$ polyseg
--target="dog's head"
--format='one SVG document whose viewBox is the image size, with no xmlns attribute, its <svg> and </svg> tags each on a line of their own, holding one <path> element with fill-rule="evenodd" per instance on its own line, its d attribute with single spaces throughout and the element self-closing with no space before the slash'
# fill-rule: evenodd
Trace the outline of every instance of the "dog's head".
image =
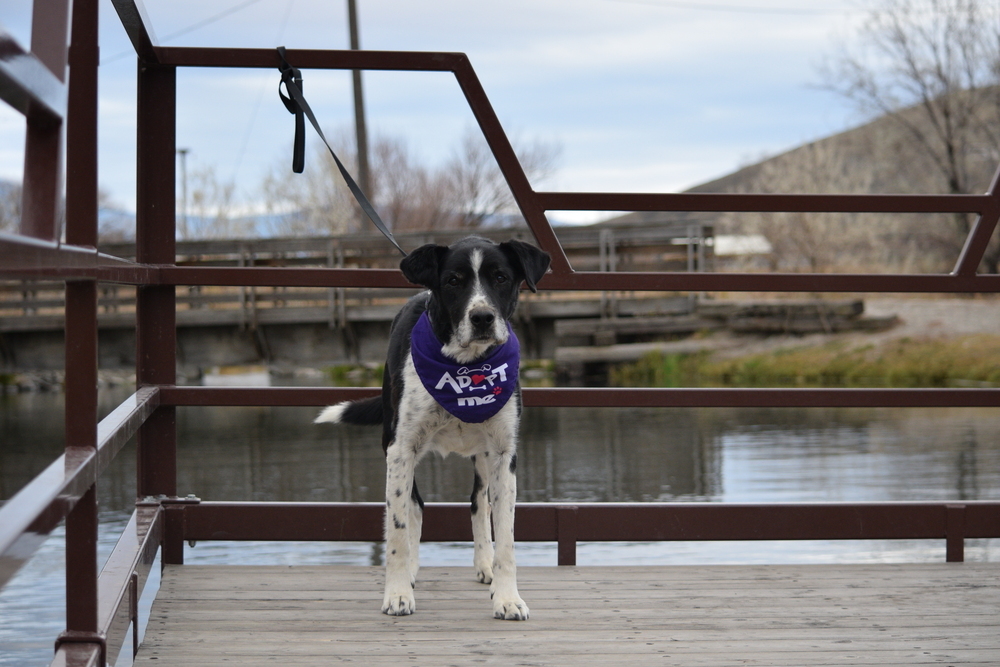
<svg viewBox="0 0 1000 667">
<path fill-rule="evenodd" d="M 401 261 L 400 268 L 409 282 L 427 287 L 431 293 L 428 309 L 435 333 L 444 344 L 444 353 L 462 362 L 474 360 L 492 346 L 505 343 L 508 336 L 507 322 L 515 310 L 522 281 L 534 292 L 538 281 L 543 277 L 549 266 L 550 259 L 548 254 L 529 244 L 514 239 L 500 244 L 478 237 L 467 237 L 448 247 L 432 244 L 425 245 L 411 252 Z"/>
</svg>

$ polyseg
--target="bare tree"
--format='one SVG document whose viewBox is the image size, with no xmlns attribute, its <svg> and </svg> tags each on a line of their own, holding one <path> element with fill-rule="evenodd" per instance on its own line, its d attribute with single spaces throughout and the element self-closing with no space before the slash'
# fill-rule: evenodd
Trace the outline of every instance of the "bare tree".
<svg viewBox="0 0 1000 667">
<path fill-rule="evenodd" d="M 945 214 L 900 214 L 777 212 L 773 213 L 727 213 L 720 216 L 715 231 L 725 234 L 759 234 L 766 237 L 772 249 L 767 259 L 771 270 L 824 272 L 833 271 L 862 271 L 939 272 L 949 270 L 954 262 L 954 254 L 942 253 L 936 231 L 951 223 Z M 811 143 L 746 167 L 721 181 L 699 187 L 699 191 L 786 193 L 791 192 L 836 194 L 925 191 L 933 187 L 927 174 L 929 168 L 928 159 L 915 151 L 898 126 L 888 119 L 881 118 L 865 126 Z M 748 265 L 759 265 L 759 259 L 748 259 Z"/>
<path fill-rule="evenodd" d="M 135 216 L 124 211 L 124 206 L 114 200 L 109 192 L 103 188 L 98 188 L 98 238 L 103 243 L 115 243 L 131 241 L 135 240 Z"/>
<path fill-rule="evenodd" d="M 271 220 L 267 232 L 276 236 L 306 236 L 350 233 L 357 230 L 357 217 L 353 208 L 352 199 L 333 160 L 322 143 L 315 141 L 303 173 L 292 173 L 286 156 L 274 165 L 262 184 L 261 189 Z M 351 169 L 354 162 L 354 153 L 349 149 L 350 139 L 346 131 L 326 133 L 339 157 Z"/>
<path fill-rule="evenodd" d="M 746 230 L 765 235 L 772 249 L 770 260 L 771 270 L 822 272 L 837 270 L 855 270 L 864 264 L 871 264 L 872 252 L 887 231 L 858 214 L 794 212 L 752 214 L 747 217 Z M 758 192 L 795 192 L 808 193 L 869 191 L 873 177 L 872 168 L 858 164 L 837 142 L 816 142 L 762 163 L 754 176 L 752 190 Z"/>
<path fill-rule="evenodd" d="M 401 140 L 380 136 L 374 141 L 373 152 L 372 195 L 384 220 L 396 231 L 416 231 L 448 228 L 454 226 L 456 216 L 449 210 L 445 181 L 440 173 L 434 172 L 415 162 L 411 157 L 407 145 Z"/>
<path fill-rule="evenodd" d="M 401 231 L 466 228 L 477 229 L 497 215 L 517 211 L 514 200 L 485 141 L 479 133 L 468 130 L 450 160 L 440 169 L 428 168 L 413 159 L 405 142 L 398 138 L 379 135 L 372 142 L 371 192 L 366 194 L 390 229 Z M 276 235 L 342 234 L 366 229 L 358 207 L 326 149 L 320 143 L 303 174 L 292 174 L 283 160 L 265 180 L 262 189 L 272 220 L 269 231 Z M 515 149 L 529 178 L 537 181 L 552 173 L 559 150 L 548 143 L 536 143 Z M 355 159 L 348 131 L 328 133 L 339 157 L 349 169 L 354 169 Z"/>
<path fill-rule="evenodd" d="M 517 209 L 515 201 L 488 145 L 479 130 L 469 128 L 465 133 L 451 160 L 445 165 L 444 172 L 452 207 L 460 217 L 460 226 L 474 229 L 480 227 L 492 217 L 502 213 L 514 213 Z M 538 141 L 528 145 L 516 140 L 511 143 L 529 181 L 542 181 L 553 174 L 560 151 L 559 145 Z"/>
<path fill-rule="evenodd" d="M 114 201 L 106 189 L 98 188 L 98 234 L 100 241 L 110 243 L 134 240 L 135 219 L 133 215 L 125 211 L 123 206 Z M 19 227 L 21 214 L 21 185 L 12 182 L 0 181 L 0 231 L 17 232 Z M 64 211 L 59 215 L 65 215 Z"/>
<path fill-rule="evenodd" d="M 898 125 L 918 148 L 927 156 L 946 193 L 959 194 L 985 189 L 991 172 L 1000 161 L 1000 118 L 997 113 L 1000 100 L 1000 28 L 996 7 L 983 0 L 879 0 L 868 5 L 868 17 L 853 48 L 844 48 L 821 69 L 826 86 L 854 102 L 862 112 L 885 116 Z M 952 217 L 952 228 L 939 235 L 937 241 L 953 255 L 960 249 L 970 229 L 970 216 L 959 214 Z M 1000 250 L 994 242 L 985 261 L 989 271 L 997 272 Z"/>
<path fill-rule="evenodd" d="M 19 229 L 21 216 L 21 201 L 22 189 L 20 185 L 12 182 L 4 181 L 0 181 L 0 231 L 7 232 L 15 232 Z"/>
<path fill-rule="evenodd" d="M 238 217 L 237 212 L 236 187 L 232 181 L 221 181 L 214 167 L 209 166 L 193 170 L 189 177 L 191 182 L 187 229 L 190 238 L 230 238 L 254 235 L 255 231 L 251 221 L 245 217 Z"/>
<path fill-rule="evenodd" d="M 292 174 L 284 160 L 265 179 L 262 189 L 273 220 L 269 231 L 276 235 L 299 235 L 344 234 L 366 229 L 360 208 L 348 189 L 340 172 L 325 146 L 318 142 L 303 174 Z M 407 146 L 400 140 L 377 135 L 372 142 L 373 157 L 368 196 L 387 225 L 394 230 L 409 230 L 434 228 L 446 222 L 446 202 L 439 179 L 411 159 Z M 329 133 L 334 149 L 343 163 L 355 173 L 356 156 L 346 132 Z"/>
</svg>

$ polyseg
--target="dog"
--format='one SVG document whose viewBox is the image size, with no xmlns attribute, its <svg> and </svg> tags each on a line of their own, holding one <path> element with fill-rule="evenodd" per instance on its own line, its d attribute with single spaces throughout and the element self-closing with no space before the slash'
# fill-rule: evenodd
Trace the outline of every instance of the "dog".
<svg viewBox="0 0 1000 667">
<path fill-rule="evenodd" d="M 522 282 L 533 292 L 550 265 L 550 255 L 529 244 L 514 239 L 499 244 L 473 235 L 448 246 L 427 244 L 409 253 L 399 265 L 407 281 L 428 288 L 408 301 L 392 322 L 381 396 L 327 407 L 314 421 L 382 425 L 382 444 L 387 460 L 385 529 L 386 575 L 382 612 L 394 616 L 410 615 L 416 610 L 413 589 L 416 581 L 423 503 L 414 481 L 415 464 L 428 452 L 457 453 L 472 459 L 474 472 L 471 508 L 476 578 L 490 587 L 494 618 L 527 621 L 530 610 L 518 593 L 513 533 L 516 490 L 517 436 L 522 405 L 518 375 L 519 344 L 509 322 L 515 311 Z M 497 546 L 491 540 L 490 516 Z"/>
</svg>

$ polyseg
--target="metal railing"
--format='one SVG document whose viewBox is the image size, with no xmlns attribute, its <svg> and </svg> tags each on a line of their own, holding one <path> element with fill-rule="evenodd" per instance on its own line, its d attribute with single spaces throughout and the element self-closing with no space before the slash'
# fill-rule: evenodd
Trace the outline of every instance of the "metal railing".
<svg viewBox="0 0 1000 667">
<path fill-rule="evenodd" d="M 159 48 L 151 38 L 138 0 L 113 0 L 139 57 L 136 259 L 132 261 L 96 252 L 97 0 L 74 0 L 69 62 L 73 75 L 65 86 L 68 0 L 35 0 L 32 51 L 23 50 L 10 35 L 0 32 L 6 56 L 0 60 L 0 96 L 27 117 L 25 201 L 21 234 L 0 234 L 0 277 L 66 281 L 66 452 L 0 509 L 0 584 L 7 582 L 61 520 L 66 519 L 67 630 L 58 638 L 55 665 L 98 665 L 116 658 L 137 615 L 137 601 L 159 548 L 164 563 L 182 563 L 185 539 L 381 540 L 381 504 L 211 503 L 176 496 L 176 407 L 188 405 L 322 405 L 371 395 L 377 390 L 354 388 L 219 388 L 175 386 L 176 286 L 411 287 L 395 269 L 270 267 L 193 267 L 176 265 L 174 174 L 177 67 L 278 67 L 273 49 Z M 1000 214 L 1000 186 L 996 178 L 985 195 L 833 195 L 593 194 L 533 191 L 467 57 L 463 54 L 290 50 L 287 59 L 299 67 L 453 72 L 537 243 L 552 255 L 552 270 L 539 287 L 548 290 L 748 291 L 787 292 L 999 292 L 1000 276 L 976 274 Z M 972 213 L 978 216 L 953 272 L 935 275 L 740 274 L 575 271 L 546 217 L 546 210 L 926 212 Z M 729 504 L 521 504 L 517 510 L 517 539 L 558 541 L 560 564 L 574 563 L 576 540 L 886 539 L 917 538 L 946 539 L 948 560 L 962 560 L 965 537 L 1000 537 L 1000 502 L 733 505 Z M 999 389 L 553 389 L 525 389 L 527 406 L 719 407 L 724 406 L 1000 406 Z M 136 285 L 137 392 L 99 424 L 97 418 L 97 283 Z M 137 509 L 102 571 L 97 574 L 97 478 L 128 439 L 137 435 Z M 424 528 L 424 540 L 470 540 L 466 506 L 429 503 Z M 56 225 L 61 123 L 67 120 L 67 220 L 64 241 Z"/>
</svg>

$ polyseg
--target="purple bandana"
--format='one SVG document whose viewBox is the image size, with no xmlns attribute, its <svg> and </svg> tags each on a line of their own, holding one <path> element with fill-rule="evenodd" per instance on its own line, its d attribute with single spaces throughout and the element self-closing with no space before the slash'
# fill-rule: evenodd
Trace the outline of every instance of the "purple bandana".
<svg viewBox="0 0 1000 667">
<path fill-rule="evenodd" d="M 423 385 L 435 400 L 452 415 L 466 423 L 480 423 L 492 417 L 500 411 L 513 394 L 517 383 L 519 368 L 519 342 L 508 322 L 508 342 L 496 348 L 489 356 L 466 365 L 461 364 L 440 352 L 443 346 L 432 330 L 428 315 L 424 311 L 411 332 L 411 350 L 414 366 Z"/>
</svg>

